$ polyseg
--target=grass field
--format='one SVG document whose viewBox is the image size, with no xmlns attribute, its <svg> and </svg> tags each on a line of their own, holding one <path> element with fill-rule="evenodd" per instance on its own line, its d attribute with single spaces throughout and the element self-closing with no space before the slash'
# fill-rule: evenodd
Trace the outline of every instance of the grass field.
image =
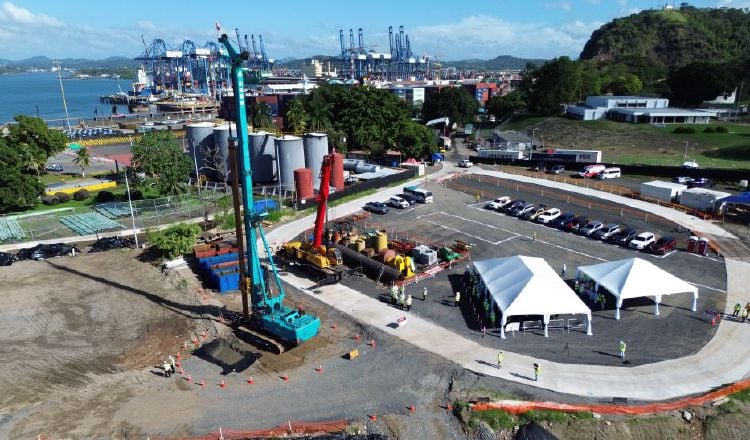
<svg viewBox="0 0 750 440">
<path fill-rule="evenodd" d="M 672 131 L 682 125 L 668 125 L 664 127 L 655 127 L 643 124 L 632 124 L 609 121 L 578 121 L 555 117 L 529 117 L 507 123 L 501 128 L 523 132 L 536 127 L 535 142 L 547 148 L 567 148 L 601 150 L 605 162 L 624 164 L 639 164 L 680 166 L 684 161 L 687 145 L 687 158 L 696 160 L 702 168 L 717 168 L 750 169 L 750 125 L 711 122 L 712 127 L 725 126 L 729 133 L 703 133 L 707 125 L 692 125 L 698 132 L 691 134 L 677 134 Z"/>
</svg>

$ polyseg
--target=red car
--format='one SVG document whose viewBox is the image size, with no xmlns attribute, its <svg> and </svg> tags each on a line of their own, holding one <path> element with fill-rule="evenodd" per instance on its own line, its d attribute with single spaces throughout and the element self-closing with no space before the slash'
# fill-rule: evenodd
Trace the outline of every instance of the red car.
<svg viewBox="0 0 750 440">
<path fill-rule="evenodd" d="M 676 239 L 672 237 L 668 236 L 663 236 L 649 246 L 649 249 L 652 253 L 664 255 L 668 252 L 674 250 L 676 247 Z"/>
</svg>

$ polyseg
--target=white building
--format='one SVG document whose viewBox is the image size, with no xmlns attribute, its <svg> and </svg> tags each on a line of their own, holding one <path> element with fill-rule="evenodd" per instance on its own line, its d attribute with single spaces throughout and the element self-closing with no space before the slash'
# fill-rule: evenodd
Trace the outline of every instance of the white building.
<svg viewBox="0 0 750 440">
<path fill-rule="evenodd" d="M 710 118 L 716 116 L 715 112 L 693 109 L 669 108 L 669 99 L 631 96 L 588 96 L 584 105 L 569 105 L 565 107 L 566 116 L 571 119 L 586 120 L 593 120 L 608 119 L 622 122 L 660 124 L 671 124 L 675 123 L 688 124 L 708 123 Z"/>
</svg>

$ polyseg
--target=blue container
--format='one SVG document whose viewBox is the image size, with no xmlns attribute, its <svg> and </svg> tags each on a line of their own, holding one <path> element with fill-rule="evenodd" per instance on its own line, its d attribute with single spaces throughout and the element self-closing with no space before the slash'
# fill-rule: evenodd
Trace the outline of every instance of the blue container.
<svg viewBox="0 0 750 440">
<path fill-rule="evenodd" d="M 222 263 L 233 261 L 238 261 L 238 253 L 234 252 L 236 253 L 231 253 L 219 255 L 211 257 L 207 257 L 199 259 L 199 267 L 201 271 L 206 272 L 210 271 L 212 266 Z M 246 257 L 247 260 L 247 254 Z"/>
<path fill-rule="evenodd" d="M 225 268 L 218 271 L 212 272 L 211 277 L 213 286 L 221 293 L 239 290 L 239 284 L 240 274 L 237 267 L 232 268 Z"/>
<path fill-rule="evenodd" d="M 254 201 L 253 207 L 255 211 L 260 213 L 277 210 L 279 209 L 279 204 L 276 200 L 270 199 L 262 199 Z"/>
</svg>

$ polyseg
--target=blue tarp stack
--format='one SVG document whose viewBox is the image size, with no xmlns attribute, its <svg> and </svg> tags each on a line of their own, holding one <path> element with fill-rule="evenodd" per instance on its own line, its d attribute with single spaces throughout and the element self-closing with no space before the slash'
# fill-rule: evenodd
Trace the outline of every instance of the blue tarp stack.
<svg viewBox="0 0 750 440">
<path fill-rule="evenodd" d="M 239 289 L 239 283 L 240 275 L 239 268 L 238 253 L 235 252 L 211 257 L 200 258 L 198 261 L 199 269 L 211 286 L 213 288 L 217 290 L 221 293 L 225 293 Z"/>
</svg>

